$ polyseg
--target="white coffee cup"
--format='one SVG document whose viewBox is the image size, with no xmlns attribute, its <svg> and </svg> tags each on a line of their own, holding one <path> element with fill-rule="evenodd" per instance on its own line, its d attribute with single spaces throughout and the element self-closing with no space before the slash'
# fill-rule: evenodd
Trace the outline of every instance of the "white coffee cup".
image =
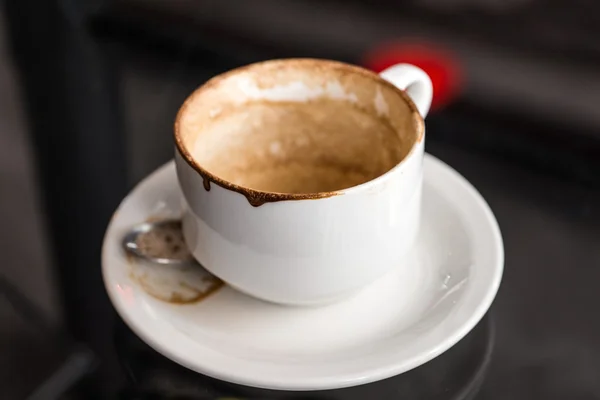
<svg viewBox="0 0 600 400">
<path fill-rule="evenodd" d="M 292 305 L 310 305 L 331 302 L 354 293 L 399 265 L 414 243 L 419 228 L 425 129 L 423 120 L 433 98 L 430 78 L 417 67 L 405 64 L 393 66 L 379 75 L 358 67 L 332 61 L 305 59 L 288 59 L 262 62 L 237 69 L 214 78 L 195 91 L 181 107 L 175 123 L 176 163 L 178 178 L 187 205 L 183 217 L 184 237 L 194 256 L 206 269 L 240 291 L 267 301 Z M 307 103 L 316 99 L 336 100 L 348 107 L 356 107 L 385 121 L 397 134 L 404 153 L 401 160 L 386 172 L 362 184 L 340 190 L 311 193 L 279 193 L 258 190 L 236 184 L 209 170 L 194 152 L 200 146 L 205 157 L 222 150 L 213 131 L 205 140 L 202 135 L 210 130 L 220 115 L 258 101 L 268 105 Z M 326 118 L 337 119 L 341 115 L 331 115 Z"/>
</svg>

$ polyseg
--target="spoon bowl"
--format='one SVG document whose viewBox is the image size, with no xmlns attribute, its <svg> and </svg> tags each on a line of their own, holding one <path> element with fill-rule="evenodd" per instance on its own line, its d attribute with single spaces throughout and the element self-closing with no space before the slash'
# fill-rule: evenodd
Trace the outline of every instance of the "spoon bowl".
<svg viewBox="0 0 600 400">
<path fill-rule="evenodd" d="M 181 220 L 169 219 L 171 220 L 163 220 L 144 222 L 133 227 L 124 237 L 122 241 L 122 246 L 127 253 L 150 262 L 163 265 L 175 265 L 179 266 L 183 265 L 198 264 L 188 249 L 182 234 Z"/>
</svg>

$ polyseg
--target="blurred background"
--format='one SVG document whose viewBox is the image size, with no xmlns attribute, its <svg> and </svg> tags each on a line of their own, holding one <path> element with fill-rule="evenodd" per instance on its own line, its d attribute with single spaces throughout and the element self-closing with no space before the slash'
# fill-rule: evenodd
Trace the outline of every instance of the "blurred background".
<svg viewBox="0 0 600 400">
<path fill-rule="evenodd" d="M 0 278 L 0 394 L 4 398 L 180 398 L 175 389 L 156 383 L 155 375 L 140 365 L 167 362 L 147 349 L 132 356 L 129 334 L 116 317 L 102 286 L 99 254 L 104 229 L 123 196 L 143 177 L 173 157 L 172 123 L 179 105 L 192 90 L 217 73 L 255 61 L 288 57 L 315 57 L 348 61 L 377 71 L 400 61 L 422 66 L 433 78 L 435 90 L 434 108 L 427 119 L 427 150 L 457 169 L 481 191 L 499 220 L 506 246 L 506 269 L 503 284 L 491 313 L 495 321 L 496 350 L 486 377 L 473 399 L 600 399 L 600 323 L 597 309 L 600 266 L 600 3 L 594 0 L 50 0 L 2 0 L 0 10 Z M 169 369 L 164 381 L 176 379 L 183 371 Z"/>
</svg>

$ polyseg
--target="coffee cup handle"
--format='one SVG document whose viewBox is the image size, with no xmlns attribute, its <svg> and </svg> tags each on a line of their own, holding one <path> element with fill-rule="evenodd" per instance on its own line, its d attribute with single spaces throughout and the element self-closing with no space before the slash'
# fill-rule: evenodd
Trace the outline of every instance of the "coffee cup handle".
<svg viewBox="0 0 600 400">
<path fill-rule="evenodd" d="M 408 64 L 397 64 L 386 69 L 380 73 L 381 77 L 390 82 L 407 93 L 415 104 L 422 117 L 425 118 L 430 108 L 433 94 L 433 89 L 431 80 L 427 74 L 421 69 L 415 66 Z"/>
</svg>

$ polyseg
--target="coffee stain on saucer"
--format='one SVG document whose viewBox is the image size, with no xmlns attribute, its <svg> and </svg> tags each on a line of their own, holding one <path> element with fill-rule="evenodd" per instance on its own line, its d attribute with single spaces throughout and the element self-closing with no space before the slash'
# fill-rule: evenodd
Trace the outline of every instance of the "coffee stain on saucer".
<svg viewBox="0 0 600 400">
<path fill-rule="evenodd" d="M 159 300 L 173 304 L 194 304 L 202 301 L 225 285 L 222 281 L 213 275 L 199 264 L 165 265 L 151 262 L 134 256 L 125 252 L 130 268 L 129 275 L 132 280 L 138 283 L 146 293 Z M 145 241 L 144 246 L 156 246 L 156 250 L 145 249 L 151 252 L 163 252 L 173 247 L 173 241 L 181 242 L 181 246 L 185 247 L 183 239 L 174 235 L 153 235 L 151 240 Z M 170 242 L 160 243 L 162 239 Z"/>
<path fill-rule="evenodd" d="M 131 279 L 138 283 L 145 292 L 153 297 L 165 302 L 173 304 L 191 304 L 200 302 L 219 290 L 225 284 L 220 279 L 216 277 L 199 265 L 185 266 L 168 266 L 150 263 L 138 259 L 134 257 L 128 257 L 129 263 L 131 267 L 130 274 Z"/>
<path fill-rule="evenodd" d="M 160 265 L 145 265 L 138 263 L 132 269 L 132 276 L 148 294 L 162 301 L 174 304 L 192 304 L 197 303 L 205 299 L 220 289 L 224 284 L 221 280 L 215 277 L 199 266 L 183 268 L 178 266 L 172 267 L 167 267 Z"/>
</svg>

